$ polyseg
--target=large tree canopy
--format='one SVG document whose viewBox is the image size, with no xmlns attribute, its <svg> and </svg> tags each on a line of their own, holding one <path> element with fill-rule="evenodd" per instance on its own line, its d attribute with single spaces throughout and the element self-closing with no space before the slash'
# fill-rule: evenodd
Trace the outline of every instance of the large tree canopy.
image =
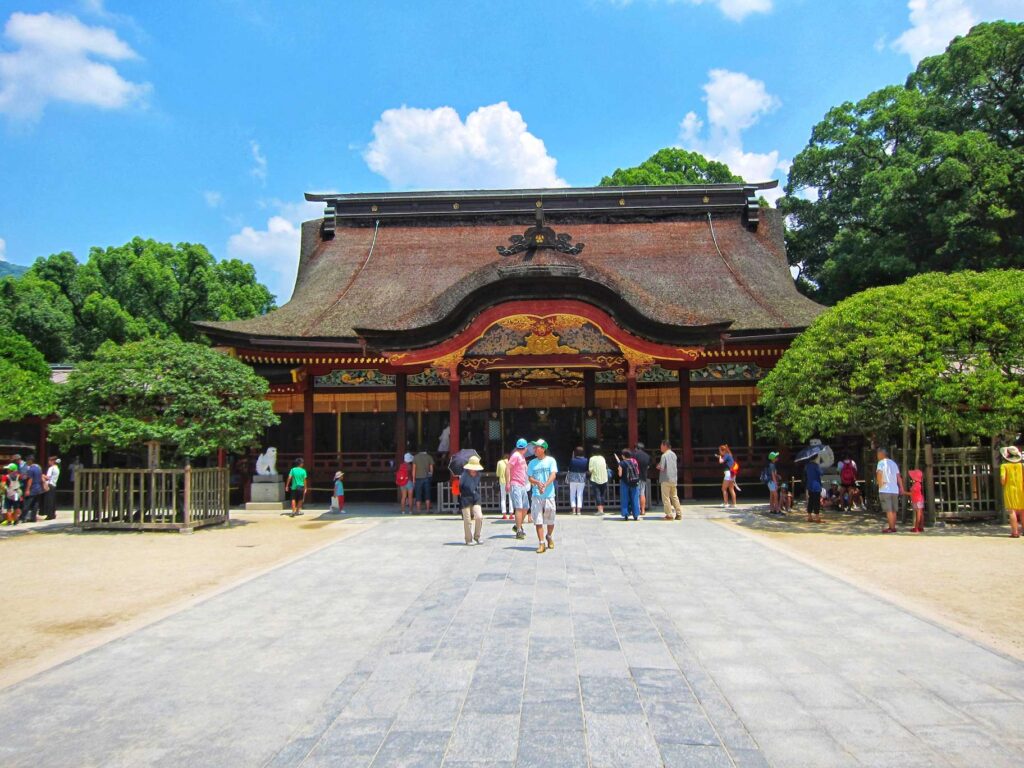
<svg viewBox="0 0 1024 768">
<path fill-rule="evenodd" d="M 897 283 L 918 272 L 1024 266 L 1024 23 L 996 22 L 976 25 L 967 36 L 955 38 L 945 53 L 923 60 L 904 86 L 885 87 L 856 103 L 845 103 L 831 110 L 813 130 L 809 145 L 795 157 L 780 209 L 789 215 L 788 249 L 791 263 L 800 268 L 805 290 L 822 301 L 833 302 L 867 287 Z"/>
<path fill-rule="evenodd" d="M 918 276 L 900 285 L 870 289 L 844 300 L 824 313 L 794 342 L 760 386 L 766 426 L 798 439 L 854 433 L 883 439 L 896 435 L 906 425 L 919 426 L 934 434 L 982 437 L 1018 429 L 1024 408 L 1024 276 L 1021 270 L 995 270 L 987 272 L 935 273 Z"/>
<path fill-rule="evenodd" d="M 707 159 L 701 154 L 678 148 L 665 148 L 660 150 L 638 166 L 624 169 L 618 169 L 610 176 L 603 177 L 600 182 L 600 186 L 631 186 L 696 185 L 708 183 L 736 183 L 744 181 L 732 173 L 728 166 L 723 163 Z"/>
<path fill-rule="evenodd" d="M 55 406 L 55 391 L 51 379 L 51 371 L 44 358 L 24 336 L 9 330 L 0 332 L 1 343 L 5 352 L 0 359 L 0 421 L 19 421 L 28 416 L 47 416 L 53 413 Z"/>
<path fill-rule="evenodd" d="M 216 261 L 204 246 L 185 243 L 174 245 L 136 238 L 121 247 L 93 248 L 86 263 L 79 263 L 73 255 L 65 252 L 38 259 L 23 277 L 0 281 L 0 326 L 13 327 L 30 339 L 50 362 L 89 358 L 104 341 L 124 342 L 154 336 L 199 340 L 193 321 L 241 319 L 264 313 L 273 307 L 273 297 L 267 288 L 257 281 L 253 266 L 238 260 Z"/>
<path fill-rule="evenodd" d="M 63 447 L 85 443 L 100 449 L 133 449 L 151 440 L 175 447 L 179 455 L 189 457 L 208 455 L 220 448 L 239 450 L 251 446 L 268 426 L 278 421 L 266 396 L 268 384 L 245 364 L 205 346 L 169 338 L 152 338 L 120 345 L 108 341 L 100 347 L 94 358 L 77 366 L 59 392 L 59 422 L 51 426 L 51 436 Z"/>
</svg>

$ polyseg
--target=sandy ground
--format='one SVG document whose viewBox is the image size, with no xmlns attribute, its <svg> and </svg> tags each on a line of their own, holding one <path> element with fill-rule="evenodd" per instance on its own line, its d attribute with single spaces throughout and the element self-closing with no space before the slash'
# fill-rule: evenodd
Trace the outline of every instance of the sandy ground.
<svg viewBox="0 0 1024 768">
<path fill-rule="evenodd" d="M 770 545 L 905 607 L 922 616 L 1015 657 L 1024 660 L 1024 564 L 1024 538 L 1013 540 L 1008 537 L 1009 527 L 986 524 L 961 524 L 929 529 L 923 534 L 912 534 L 903 529 L 896 535 L 880 535 L 881 523 L 873 517 L 827 514 L 824 525 L 806 523 L 804 515 L 798 512 L 781 521 L 759 513 L 719 521 L 768 541 Z"/>
<path fill-rule="evenodd" d="M 312 511 L 299 518 L 269 514 L 232 513 L 231 527 L 212 526 L 186 536 L 177 533 L 73 532 L 66 526 L 0 538 L 0 560 L 12 581 L 0 604 L 0 618 L 5 648 L 0 658 L 0 688 L 9 685 L 89 649 L 325 545 L 375 525 L 374 519 L 327 517 Z M 31 525 L 13 531 L 31 531 Z"/>
</svg>

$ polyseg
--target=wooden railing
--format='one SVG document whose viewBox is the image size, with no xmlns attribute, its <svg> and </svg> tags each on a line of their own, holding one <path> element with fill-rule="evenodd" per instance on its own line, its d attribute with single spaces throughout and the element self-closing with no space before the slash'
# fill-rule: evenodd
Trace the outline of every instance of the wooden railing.
<svg viewBox="0 0 1024 768">
<path fill-rule="evenodd" d="M 82 469 L 75 473 L 74 490 L 74 523 L 76 527 L 90 529 L 177 530 L 190 533 L 196 527 L 227 522 L 229 518 L 229 471 L 225 468 L 186 468 L 182 469 Z"/>
<path fill-rule="evenodd" d="M 341 467 L 347 474 L 370 473 L 389 473 L 394 471 L 395 454 L 391 452 L 321 452 L 314 454 L 312 470 L 316 472 L 333 472 Z M 302 457 L 302 453 L 278 453 L 278 473 L 286 474 L 296 458 Z"/>
</svg>

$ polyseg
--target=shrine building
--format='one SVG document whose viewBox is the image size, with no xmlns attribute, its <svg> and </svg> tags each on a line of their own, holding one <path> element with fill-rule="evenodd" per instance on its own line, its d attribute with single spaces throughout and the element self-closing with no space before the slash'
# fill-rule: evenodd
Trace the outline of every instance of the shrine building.
<svg viewBox="0 0 1024 768">
<path fill-rule="evenodd" d="M 684 489 L 720 478 L 714 449 L 729 442 L 746 469 L 756 473 L 767 449 L 755 432 L 758 381 L 822 308 L 797 292 L 786 259 L 781 215 L 758 204 L 758 194 L 770 184 L 305 195 L 324 204 L 323 218 L 303 223 L 298 273 L 291 301 L 264 316 L 239 321 L 200 323 L 201 329 L 216 343 L 270 381 L 270 398 L 282 421 L 265 436 L 285 462 L 302 455 L 316 482 L 324 485 L 337 467 L 345 467 L 348 482 L 373 484 L 390 477 L 395 459 L 422 446 L 436 454 L 442 431 L 448 426 L 450 450 L 475 447 L 489 466 L 521 436 L 546 439 L 563 467 L 575 446 L 599 443 L 606 455 L 641 441 L 654 450 L 666 436 L 679 456 Z"/>
</svg>

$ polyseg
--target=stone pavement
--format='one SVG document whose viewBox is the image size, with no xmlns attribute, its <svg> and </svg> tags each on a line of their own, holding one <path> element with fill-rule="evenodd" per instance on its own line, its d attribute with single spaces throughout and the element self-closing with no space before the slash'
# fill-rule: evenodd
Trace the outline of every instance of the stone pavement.
<svg viewBox="0 0 1024 768">
<path fill-rule="evenodd" d="M 175 766 L 206 767 L 435 766 L 457 767 L 666 766 L 1018 766 L 1024 764 L 1024 667 L 707 519 L 624 522 L 562 516 L 555 550 L 541 556 L 511 539 L 509 524 L 489 519 L 482 547 L 461 545 L 461 521 L 445 518 L 394 518 L 0 692 L 0 766 Z M 989 585 L 979 599 L 998 599 Z"/>
</svg>

